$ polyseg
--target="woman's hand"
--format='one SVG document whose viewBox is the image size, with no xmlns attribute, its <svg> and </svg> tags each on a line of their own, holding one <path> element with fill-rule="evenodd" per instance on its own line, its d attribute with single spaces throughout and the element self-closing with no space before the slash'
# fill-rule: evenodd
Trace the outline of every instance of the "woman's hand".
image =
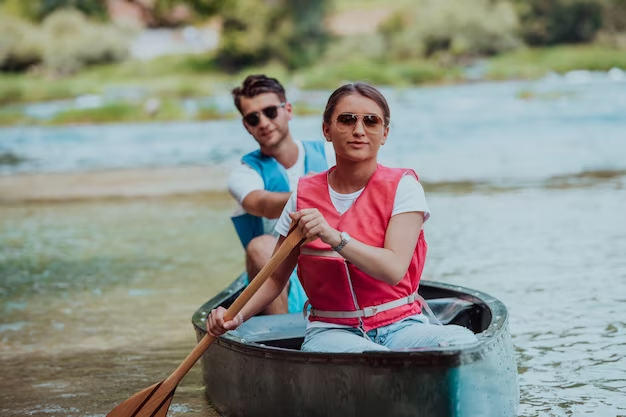
<svg viewBox="0 0 626 417">
<path fill-rule="evenodd" d="M 220 306 L 215 309 L 213 309 L 207 318 L 206 322 L 207 326 L 207 331 L 211 336 L 217 337 L 223 334 L 227 331 L 231 330 L 236 329 L 243 323 L 243 316 L 239 312 L 232 320 L 228 321 L 224 321 L 224 314 L 227 310 Z"/>
<path fill-rule="evenodd" d="M 298 226 L 303 232 L 309 241 L 319 238 L 325 243 L 330 245 L 332 247 L 339 245 L 341 241 L 341 237 L 340 232 L 329 225 L 322 214 L 315 207 L 310 209 L 303 209 L 289 214 L 292 220 L 298 224 Z"/>
</svg>

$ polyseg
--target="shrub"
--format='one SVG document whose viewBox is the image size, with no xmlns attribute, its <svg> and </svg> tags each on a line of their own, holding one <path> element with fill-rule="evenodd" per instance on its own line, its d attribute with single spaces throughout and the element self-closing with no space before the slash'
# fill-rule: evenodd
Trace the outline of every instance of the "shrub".
<svg viewBox="0 0 626 417">
<path fill-rule="evenodd" d="M 381 26 L 381 33 L 385 36 L 388 52 L 394 58 L 410 59 L 422 56 L 429 56 L 442 51 L 456 56 L 479 55 L 492 55 L 517 47 L 520 43 L 516 35 L 518 23 L 516 14 L 512 4 L 507 1 L 473 0 L 421 0 L 409 8 L 400 10 Z"/>
<path fill-rule="evenodd" d="M 102 20 L 106 18 L 107 14 L 107 10 L 106 1 L 100 0 L 0 0 L 0 11 L 27 19 L 31 21 L 41 21 L 49 15 L 59 10 L 69 8 L 73 8 L 78 10 L 86 15 Z"/>
<path fill-rule="evenodd" d="M 64 74 L 74 73 L 87 66 L 97 64 L 101 64 L 119 61 L 128 56 L 129 39 L 122 31 L 113 26 L 91 23 L 79 11 L 68 9 L 53 13 L 44 20 L 42 27 L 47 41 L 44 49 L 43 60 L 46 67 L 57 73 Z"/>
<path fill-rule="evenodd" d="M 34 26 L 26 22 L 13 17 L 0 15 L 0 27 L 2 27 L 2 36 L 0 36 L 0 71 L 22 71 L 40 62 L 42 58 L 39 34 Z"/>
</svg>

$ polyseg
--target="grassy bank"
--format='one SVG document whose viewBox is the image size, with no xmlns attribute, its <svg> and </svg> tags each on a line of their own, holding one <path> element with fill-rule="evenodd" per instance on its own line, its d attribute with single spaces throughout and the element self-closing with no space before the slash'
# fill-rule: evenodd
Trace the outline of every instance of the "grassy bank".
<svg viewBox="0 0 626 417">
<path fill-rule="evenodd" d="M 622 50 L 600 45 L 574 45 L 549 48 L 542 48 L 522 49 L 506 54 L 488 60 L 487 78 L 491 80 L 522 79 L 534 79 L 544 76 L 547 72 L 564 73 L 574 70 L 607 71 L 613 68 L 618 68 L 626 70 L 626 50 Z"/>
<path fill-rule="evenodd" d="M 293 73 L 277 65 L 248 69 L 240 73 L 228 74 L 218 70 L 211 56 L 169 56 L 147 61 L 129 61 L 119 64 L 93 68 L 68 78 L 52 78 L 37 74 L 15 75 L 0 75 L 0 125 L 94 123 L 135 121 L 206 120 L 235 117 L 234 109 L 207 104 L 190 112 L 185 106 L 185 99 L 224 95 L 249 72 L 264 72 L 280 78 L 286 85 L 304 89 L 332 89 L 348 80 L 367 80 L 378 85 L 407 87 L 428 84 L 465 82 L 465 64 L 444 64 L 439 60 L 429 60 L 392 62 L 385 60 L 350 57 L 339 61 L 321 62 L 315 66 Z M 483 80 L 529 79 L 539 78 L 550 72 L 564 73 L 581 69 L 605 71 L 615 67 L 626 69 L 626 51 L 599 45 L 580 45 L 547 48 L 523 49 L 484 60 L 485 66 Z M 42 120 L 26 117 L 16 106 L 26 103 L 68 99 L 85 95 L 97 95 L 104 98 L 105 105 L 95 108 L 73 109 L 62 111 L 50 119 Z M 145 108 L 148 99 L 159 99 L 158 111 Z M 313 110 L 302 104 L 294 107 L 306 115 Z"/>
</svg>

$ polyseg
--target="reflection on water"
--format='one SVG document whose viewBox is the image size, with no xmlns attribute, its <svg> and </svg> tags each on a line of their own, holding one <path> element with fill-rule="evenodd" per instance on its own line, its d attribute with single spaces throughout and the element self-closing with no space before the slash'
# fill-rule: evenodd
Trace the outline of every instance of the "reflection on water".
<svg viewBox="0 0 626 417">
<path fill-rule="evenodd" d="M 232 208 L 228 195 L 213 194 L 153 199 L 137 199 L 0 206 L 0 317 L 0 409 L 1 416 L 103 416 L 118 403 L 140 390 L 168 376 L 196 344 L 190 315 L 206 298 L 222 289 L 243 268 L 242 255 L 228 217 Z M 199 369 L 191 372 L 180 384 L 172 410 L 186 415 L 207 417 L 214 415 L 204 400 Z M 114 268 L 90 268 L 85 266 L 99 265 L 106 258 Z"/>
<path fill-rule="evenodd" d="M 404 142 L 397 133 L 390 141 L 386 156 L 417 164 L 433 213 L 425 228 L 430 249 L 424 278 L 472 287 L 501 299 L 510 310 L 510 326 L 519 366 L 522 416 L 626 415 L 626 214 L 625 98 L 602 87 L 572 87 L 576 93 L 553 101 L 519 100 L 513 93 L 519 89 L 515 84 L 414 90 L 393 96 L 397 106 L 406 106 L 397 116 L 416 115 L 421 132 L 408 132 Z M 225 194 L 197 194 L 188 196 L 0 204 L 0 416 L 102 417 L 122 400 L 168 376 L 194 347 L 196 337 L 190 322 L 193 311 L 227 285 L 243 268 L 242 252 L 228 218 L 233 204 Z M 213 417 L 217 414 L 205 403 L 199 367 L 195 367 L 178 387 L 169 416 Z M 1 137 L 0 144 L 14 153 L 30 156 L 33 144 L 48 141 L 50 132 L 62 143 L 90 129 L 43 130 L 26 128 Z M 112 131 L 142 133 L 146 142 L 158 143 L 156 130 L 184 132 L 170 137 L 195 138 L 193 146 L 223 142 L 224 135 L 198 137 L 200 131 L 227 128 L 217 123 L 196 130 L 188 125 L 109 127 Z M 240 136 L 224 154 L 243 152 L 248 139 Z M 74 166 L 74 160 L 52 152 L 59 166 Z M 95 160 L 107 160 L 106 146 L 92 151 Z M 144 157 L 157 165 L 161 159 L 151 149 Z M 180 162 L 193 152 L 182 151 L 171 158 Z M 141 166 L 141 161 L 130 151 L 128 161 Z M 318 126 L 305 118 L 299 128 Z M 502 104 L 484 111 L 483 102 Z M 409 122 L 396 120 L 397 129 Z M 27 151 L 20 151 L 18 135 Z M 239 125 L 232 135 L 242 135 Z"/>
<path fill-rule="evenodd" d="M 599 187 L 593 189 L 545 190 L 527 190 L 520 192 L 490 195 L 431 195 L 430 203 L 433 215 L 428 226 L 428 235 L 431 252 L 426 268 L 426 274 L 438 280 L 479 288 L 501 299 L 509 309 L 511 330 L 518 355 L 522 404 L 521 415 L 533 416 L 544 410 L 550 416 L 593 414 L 607 417 L 626 413 L 626 376 L 626 225 L 623 221 L 626 198 L 624 187 Z"/>
<path fill-rule="evenodd" d="M 165 350 L 143 349 L 139 345 L 133 350 L 82 351 L 73 354 L 43 355 L 22 355 L 10 360 L 0 360 L 4 376 L 0 383 L 1 395 L 0 415 L 5 416 L 58 416 L 103 417 L 123 400 L 129 397 L 135 392 L 163 379 L 172 372 L 189 351 L 189 343 L 180 343 Z M 215 417 L 219 416 L 206 401 L 201 384 L 201 370 L 197 367 L 192 369 L 176 390 L 175 397 L 170 408 L 170 416 L 182 415 L 190 417 Z"/>
</svg>

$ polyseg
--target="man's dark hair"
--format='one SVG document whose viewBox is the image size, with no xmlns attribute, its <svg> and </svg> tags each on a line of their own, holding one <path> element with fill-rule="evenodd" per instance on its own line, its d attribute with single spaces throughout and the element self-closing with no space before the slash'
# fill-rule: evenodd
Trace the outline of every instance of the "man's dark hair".
<svg viewBox="0 0 626 417">
<path fill-rule="evenodd" d="M 250 75 L 245 79 L 240 87 L 237 87 L 232 90 L 232 94 L 234 98 L 234 103 L 241 114 L 241 97 L 251 98 L 264 93 L 275 93 L 283 103 L 286 101 L 285 89 L 277 79 L 268 77 L 263 74 L 256 74 L 254 75 Z"/>
</svg>

